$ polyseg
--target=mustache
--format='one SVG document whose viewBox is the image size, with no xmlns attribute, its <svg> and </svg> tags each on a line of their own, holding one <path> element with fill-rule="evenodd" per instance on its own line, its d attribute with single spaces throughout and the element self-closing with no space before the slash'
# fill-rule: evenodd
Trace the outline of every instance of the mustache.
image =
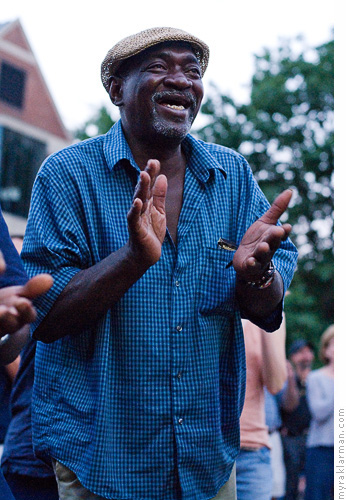
<svg viewBox="0 0 346 500">
<path fill-rule="evenodd" d="M 189 104 L 189 105 L 193 110 L 196 109 L 197 105 L 197 100 L 194 94 L 188 91 L 181 92 L 173 90 L 164 90 L 166 91 L 156 92 L 152 95 L 152 102 L 156 102 L 163 99 L 167 99 L 171 98 L 182 99 Z"/>
</svg>

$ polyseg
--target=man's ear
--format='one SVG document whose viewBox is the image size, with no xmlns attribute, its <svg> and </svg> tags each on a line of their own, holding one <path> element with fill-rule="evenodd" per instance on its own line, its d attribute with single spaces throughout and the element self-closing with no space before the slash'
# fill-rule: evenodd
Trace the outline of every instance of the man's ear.
<svg viewBox="0 0 346 500">
<path fill-rule="evenodd" d="M 118 106 L 122 106 L 123 102 L 122 97 L 123 79 L 121 77 L 115 76 L 111 76 L 110 78 L 109 93 L 110 98 L 114 105 Z"/>
</svg>

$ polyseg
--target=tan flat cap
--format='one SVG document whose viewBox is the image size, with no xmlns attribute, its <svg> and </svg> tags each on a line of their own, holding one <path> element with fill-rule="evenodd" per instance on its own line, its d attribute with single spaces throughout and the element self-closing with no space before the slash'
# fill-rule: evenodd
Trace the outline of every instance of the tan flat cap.
<svg viewBox="0 0 346 500">
<path fill-rule="evenodd" d="M 207 67 L 209 58 L 209 47 L 202 41 L 196 37 L 182 30 L 168 27 L 158 27 L 145 30 L 133 35 L 128 36 L 120 41 L 109 50 L 101 65 L 101 78 L 103 85 L 108 93 L 109 89 L 109 79 L 124 60 L 136 55 L 150 47 L 165 42 L 186 42 L 190 44 L 200 64 L 202 75 L 203 76 Z"/>
</svg>

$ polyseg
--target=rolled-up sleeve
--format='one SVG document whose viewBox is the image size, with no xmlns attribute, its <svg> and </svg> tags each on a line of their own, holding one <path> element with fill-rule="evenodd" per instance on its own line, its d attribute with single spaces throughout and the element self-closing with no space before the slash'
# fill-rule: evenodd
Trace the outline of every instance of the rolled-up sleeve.
<svg viewBox="0 0 346 500">
<path fill-rule="evenodd" d="M 25 269 L 30 277 L 40 273 L 50 273 L 54 279 L 54 284 L 47 294 L 35 300 L 35 306 L 37 310 L 37 319 L 32 325 L 32 333 L 47 314 L 62 291 L 73 277 L 82 269 L 90 266 L 90 254 L 84 232 L 80 220 L 76 215 L 66 182 L 69 180 L 52 174 L 55 161 L 54 157 L 46 161 L 38 175 L 34 184 L 30 210 L 24 241 L 23 249 L 21 254 Z"/>
</svg>

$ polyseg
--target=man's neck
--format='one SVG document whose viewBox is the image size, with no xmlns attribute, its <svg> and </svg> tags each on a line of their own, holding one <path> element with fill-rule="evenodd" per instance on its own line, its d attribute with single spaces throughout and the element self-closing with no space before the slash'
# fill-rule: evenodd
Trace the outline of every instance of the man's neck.
<svg viewBox="0 0 346 500">
<path fill-rule="evenodd" d="M 164 139 L 158 140 L 154 143 L 148 144 L 144 141 L 138 140 L 133 137 L 129 137 L 125 132 L 125 136 L 131 150 L 133 156 L 137 164 L 142 171 L 145 168 L 149 159 L 155 159 L 159 161 L 161 166 L 160 173 L 166 175 L 168 180 L 175 177 L 180 173 L 184 176 L 186 164 L 186 158 L 180 141 L 172 139 Z"/>
<path fill-rule="evenodd" d="M 135 160 L 142 171 L 146 166 L 149 159 L 155 159 L 160 161 L 160 173 L 166 175 L 167 179 L 169 180 L 179 175 L 179 172 L 184 175 L 186 164 L 186 158 L 181 146 L 175 150 L 160 149 L 156 148 L 151 148 L 147 150 L 142 149 L 139 151 L 135 151 L 130 147 Z"/>
</svg>

